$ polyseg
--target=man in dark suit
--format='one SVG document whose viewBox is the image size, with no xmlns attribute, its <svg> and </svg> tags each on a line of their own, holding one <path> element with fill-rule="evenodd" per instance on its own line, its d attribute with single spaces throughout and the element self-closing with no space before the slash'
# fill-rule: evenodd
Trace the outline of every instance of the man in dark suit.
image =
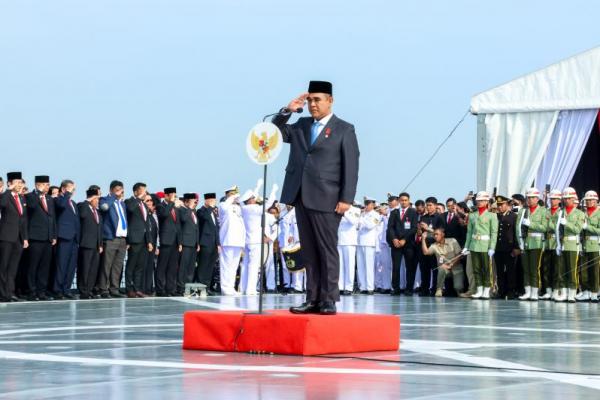
<svg viewBox="0 0 600 400">
<path fill-rule="evenodd" d="M 400 207 L 394 210 L 390 213 L 386 235 L 388 243 L 391 249 L 392 263 L 392 295 L 396 296 L 401 294 L 400 283 L 400 271 L 402 259 L 404 259 L 406 268 L 406 277 L 407 285 L 405 291 L 405 295 L 411 296 L 413 292 L 417 260 L 417 251 L 415 239 L 418 222 L 418 217 L 415 209 L 410 207 L 410 195 L 404 192 L 399 195 L 399 199 Z"/>
<path fill-rule="evenodd" d="M 337 247 L 337 232 L 341 217 L 349 208 L 355 196 L 358 177 L 359 161 L 359 150 L 354 126 L 336 117 L 332 112 L 333 99 L 331 82 L 311 81 L 308 92 L 291 101 L 287 107 L 287 112 L 280 114 L 273 119 L 273 123 L 280 128 L 285 142 L 290 144 L 290 153 L 281 198 L 282 203 L 295 206 L 303 257 L 306 265 L 307 279 L 307 291 L 306 302 L 298 307 L 293 307 L 289 310 L 294 313 L 311 313 L 336 314 L 335 302 L 339 300 L 339 257 Z M 286 124 L 293 112 L 303 107 L 306 101 L 312 118 L 301 118 L 295 123 L 290 125 Z"/>
<path fill-rule="evenodd" d="M 156 282 L 156 293 L 158 297 L 174 296 L 176 291 L 176 282 L 179 254 L 182 250 L 181 239 L 181 230 L 180 219 L 177 210 L 181 205 L 181 201 L 177 198 L 176 187 L 164 188 L 165 198 L 157 206 L 157 212 L 159 220 L 159 231 L 160 243 L 158 261 L 155 280 Z"/>
<path fill-rule="evenodd" d="M 148 219 L 149 223 L 149 232 L 150 242 L 153 248 L 151 252 L 149 249 L 146 259 L 146 265 L 144 271 L 144 286 L 143 293 L 146 295 L 154 295 L 154 280 L 157 258 L 159 251 L 159 226 L 158 217 L 156 213 L 156 206 L 160 200 L 154 195 L 147 194 L 144 199 L 144 203 L 149 211 L 149 215 Z"/>
<path fill-rule="evenodd" d="M 75 183 L 71 180 L 63 180 L 61 183 L 60 194 L 55 200 L 55 205 L 57 217 L 57 234 L 58 238 L 56 258 L 57 260 L 57 265 L 54 283 L 54 291 L 56 299 L 73 299 L 70 290 L 76 270 L 78 251 L 78 243 L 80 232 L 80 221 L 76 205 L 72 198 L 76 188 Z"/>
<path fill-rule="evenodd" d="M 218 218 L 216 214 L 216 193 L 206 193 L 204 196 L 205 203 L 197 212 L 199 232 L 199 240 L 200 250 L 198 254 L 197 277 L 197 281 L 206 285 L 208 294 L 214 294 L 210 288 L 212 281 L 214 270 L 218 256 L 220 243 L 219 238 L 219 229 Z"/>
<path fill-rule="evenodd" d="M 13 302 L 20 301 L 15 292 L 15 282 L 23 249 L 27 249 L 29 245 L 28 240 L 27 213 L 25 202 L 19 194 L 23 188 L 22 174 L 19 172 L 11 172 L 7 174 L 7 182 L 8 190 L 0 195 L 0 211 L 1 215 L 0 222 L 0 301 L 5 302 Z"/>
<path fill-rule="evenodd" d="M 49 300 L 47 293 L 47 288 L 50 268 L 50 264 L 52 259 L 52 247 L 56 245 L 57 240 L 56 219 L 54 201 L 48 194 L 49 186 L 49 176 L 35 176 L 35 189 L 25 196 L 27 207 L 29 241 L 27 277 L 29 300 Z"/>
<path fill-rule="evenodd" d="M 199 244 L 199 240 L 198 219 L 196 213 L 197 195 L 194 193 L 185 193 L 183 199 L 183 206 L 179 208 L 179 215 L 181 226 L 182 249 L 177 277 L 177 295 L 183 295 L 185 288 L 185 284 L 193 282 L 196 263 L 197 254 L 200 249 Z"/>
<path fill-rule="evenodd" d="M 514 299 L 518 296 L 517 277 L 517 269 L 516 262 L 520 251 L 516 234 L 517 214 L 511 210 L 510 199 L 500 195 L 495 198 L 498 209 L 498 234 L 494 256 L 494 260 L 496 264 L 496 271 L 498 287 L 498 297 L 510 299 Z"/>
<path fill-rule="evenodd" d="M 81 299 L 101 298 L 100 296 L 92 293 L 97 277 L 100 259 L 100 255 L 103 250 L 102 243 L 102 223 L 100 213 L 98 209 L 99 203 L 99 189 L 91 188 L 86 191 L 86 200 L 78 204 L 78 209 L 81 227 L 79 245 L 79 257 L 77 279 L 77 283 Z"/>
<path fill-rule="evenodd" d="M 127 234 L 128 224 L 124 201 L 124 187 L 122 182 L 114 179 L 110 184 L 110 194 L 100 199 L 100 208 L 103 218 L 103 228 L 104 250 L 99 273 L 96 285 L 96 288 L 103 298 L 108 298 L 115 297 L 119 298 L 124 297 L 119 291 L 121 283 L 124 261 L 127 249 Z"/>
<path fill-rule="evenodd" d="M 444 224 L 445 238 L 453 238 L 457 240 L 462 247 L 464 244 L 464 234 L 456 211 L 457 205 L 457 201 L 453 198 L 447 198 L 446 203 L 447 211 L 442 214 Z"/>
<path fill-rule="evenodd" d="M 148 253 L 153 251 L 153 246 L 150 240 L 150 226 L 149 213 L 147 208 L 143 201 L 146 196 L 146 184 L 140 182 L 133 185 L 133 196 L 125 201 L 128 225 L 127 232 L 127 243 L 129 247 L 127 254 L 127 261 L 125 273 L 127 296 L 131 298 L 140 297 L 146 297 L 143 293 L 144 279 L 144 272 L 146 265 L 146 260 Z"/>
</svg>

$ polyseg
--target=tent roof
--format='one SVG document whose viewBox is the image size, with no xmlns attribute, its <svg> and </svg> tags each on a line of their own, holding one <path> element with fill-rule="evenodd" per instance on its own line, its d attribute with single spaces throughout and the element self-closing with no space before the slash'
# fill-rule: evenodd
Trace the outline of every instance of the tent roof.
<svg viewBox="0 0 600 400">
<path fill-rule="evenodd" d="M 476 114 L 522 112 L 600 108 L 600 46 L 556 63 L 474 96 L 471 100 L 471 113 Z"/>
</svg>

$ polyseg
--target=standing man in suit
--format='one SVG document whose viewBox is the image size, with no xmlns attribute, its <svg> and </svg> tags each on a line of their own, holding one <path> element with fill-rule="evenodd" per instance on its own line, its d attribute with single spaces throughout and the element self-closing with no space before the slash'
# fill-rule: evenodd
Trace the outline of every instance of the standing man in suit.
<svg viewBox="0 0 600 400">
<path fill-rule="evenodd" d="M 127 296 L 130 298 L 141 297 L 146 297 L 143 293 L 144 273 L 148 252 L 153 252 L 153 246 L 150 239 L 149 212 L 143 200 L 146 196 L 146 184 L 139 182 L 133 185 L 133 195 L 125 201 L 128 225 L 127 230 L 127 243 L 128 247 L 126 271 L 125 272 Z"/>
<path fill-rule="evenodd" d="M 2 216 L 0 219 L 0 301 L 5 302 L 16 302 L 21 300 L 15 294 L 15 282 L 23 249 L 25 249 L 29 247 L 28 239 L 27 214 L 24 199 L 19 195 L 23 187 L 22 172 L 11 172 L 7 174 L 7 182 L 8 190 L 0 195 L 0 211 Z"/>
<path fill-rule="evenodd" d="M 290 143 L 290 152 L 281 199 L 281 203 L 294 205 L 302 246 L 302 254 L 307 267 L 307 293 L 305 303 L 298 307 L 293 307 L 289 310 L 294 313 L 319 313 L 327 315 L 336 313 L 335 301 L 339 301 L 339 256 L 337 246 L 337 233 L 341 217 L 350 207 L 356 193 L 359 164 L 359 149 L 354 126 L 332 114 L 333 99 L 331 82 L 310 81 L 308 92 L 289 102 L 286 113 L 282 113 L 273 119 L 273 123 L 281 129 L 284 142 Z M 293 112 L 304 106 L 306 101 L 312 118 L 301 118 L 295 123 L 290 125 L 286 124 Z"/>
<path fill-rule="evenodd" d="M 396 296 L 401 295 L 400 282 L 400 271 L 402 260 L 404 259 L 406 270 L 406 284 L 405 295 L 412 296 L 413 292 L 416 271 L 417 259 L 417 251 L 415 239 L 415 235 L 417 230 L 418 218 L 416 210 L 410 207 L 410 195 L 403 191 L 398 197 L 399 203 L 399 207 L 391 211 L 388 221 L 387 234 L 387 242 L 391 249 L 392 264 L 392 290 L 391 295 Z"/>
<path fill-rule="evenodd" d="M 150 242 L 154 248 L 151 252 L 149 249 L 146 259 L 146 264 L 144 272 L 144 286 L 143 293 L 147 295 L 154 295 L 154 278 L 157 259 L 159 252 L 159 222 L 156 210 L 156 206 L 160 200 L 154 195 L 146 194 L 144 201 L 149 213 L 148 222 L 149 220 L 149 232 Z"/>
<path fill-rule="evenodd" d="M 27 207 L 29 241 L 27 277 L 29 300 L 48 300 L 47 289 L 50 267 L 52 256 L 52 247 L 56 245 L 57 240 L 56 219 L 54 201 L 48 194 L 49 186 L 49 176 L 35 176 L 35 189 L 25 196 Z"/>
<path fill-rule="evenodd" d="M 102 263 L 99 273 L 96 288 L 103 298 L 108 298 L 115 297 L 120 298 L 125 297 L 119 291 L 125 256 L 127 249 L 127 237 L 128 225 L 126 215 L 126 207 L 124 201 L 124 186 L 122 182 L 114 179 L 110 184 L 110 193 L 106 196 L 100 199 L 100 209 L 102 214 L 103 228 L 104 249 Z"/>
<path fill-rule="evenodd" d="M 442 216 L 444 223 L 445 238 L 447 239 L 452 238 L 457 239 L 461 245 L 465 238 L 460 223 L 459 219 L 456 214 L 457 204 L 456 200 L 451 197 L 446 200 L 447 211 L 442 214 Z"/>
<path fill-rule="evenodd" d="M 204 193 L 204 204 L 197 212 L 199 232 L 199 240 L 200 250 L 198 254 L 197 267 L 197 281 L 206 285 L 208 294 L 213 294 L 210 288 L 214 271 L 220 248 L 218 217 L 216 213 L 216 193 Z"/>
<path fill-rule="evenodd" d="M 194 193 L 185 193 L 183 199 L 183 205 L 179 209 L 179 215 L 181 226 L 182 249 L 177 276 L 177 295 L 182 296 L 185 290 L 185 284 L 193 282 L 197 255 L 200 250 L 199 241 L 198 219 L 196 213 L 197 195 Z"/>
<path fill-rule="evenodd" d="M 99 266 L 100 256 L 103 251 L 102 230 L 102 223 L 100 213 L 98 209 L 100 196 L 98 189 L 91 188 L 86 191 L 86 200 L 78 204 L 78 207 L 81 229 L 79 244 L 79 257 L 77 279 L 77 283 L 80 294 L 80 299 L 100 298 L 100 296 L 92 293 L 95 284 Z"/>
<path fill-rule="evenodd" d="M 175 295 L 177 272 L 179 256 L 182 250 L 181 231 L 180 217 L 178 215 L 178 209 L 181 205 L 181 201 L 177 198 L 176 187 L 164 188 L 165 197 L 157 206 L 157 211 L 159 222 L 160 249 L 158 259 L 158 263 L 156 271 L 156 294 L 160 297 L 166 297 Z"/>
<path fill-rule="evenodd" d="M 516 259 L 520 253 L 516 234 L 517 214 L 511 210 L 510 199 L 504 196 L 499 195 L 495 197 L 498 210 L 498 233 L 496 246 L 494 255 L 494 259 L 496 266 L 498 289 L 498 297 L 503 298 L 512 299 L 516 298 L 517 294 Z"/>
<path fill-rule="evenodd" d="M 60 299 L 66 298 L 71 299 L 75 298 L 70 294 L 70 289 L 75 273 L 77 265 L 78 249 L 80 230 L 80 221 L 76 205 L 72 198 L 76 188 L 75 183 L 71 180 L 62 180 L 61 184 L 59 197 L 55 198 L 55 205 L 57 216 L 57 234 L 58 238 L 56 258 L 57 264 L 54 285 L 55 298 Z"/>
</svg>

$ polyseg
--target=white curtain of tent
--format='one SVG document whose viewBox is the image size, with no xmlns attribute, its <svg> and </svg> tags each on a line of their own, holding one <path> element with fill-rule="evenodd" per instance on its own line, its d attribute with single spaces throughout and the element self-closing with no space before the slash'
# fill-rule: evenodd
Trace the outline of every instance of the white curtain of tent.
<svg viewBox="0 0 600 400">
<path fill-rule="evenodd" d="M 495 187 L 499 193 L 509 196 L 515 193 L 522 193 L 532 184 L 551 138 L 559 112 L 555 111 L 542 112 L 507 113 L 487 114 L 485 118 L 486 142 L 486 171 L 485 184 L 486 188 L 489 192 Z"/>
<path fill-rule="evenodd" d="M 598 113 L 598 109 L 589 109 L 585 110 L 573 110 L 561 111 L 543 160 L 536 175 L 536 184 L 541 191 L 543 185 L 550 184 L 552 188 L 556 188 L 563 190 L 571 182 L 584 150 Z"/>
</svg>

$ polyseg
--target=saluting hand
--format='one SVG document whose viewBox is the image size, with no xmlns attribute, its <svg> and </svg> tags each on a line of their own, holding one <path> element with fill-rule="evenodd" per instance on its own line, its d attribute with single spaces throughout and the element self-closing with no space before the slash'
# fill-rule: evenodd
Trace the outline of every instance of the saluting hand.
<svg viewBox="0 0 600 400">
<path fill-rule="evenodd" d="M 289 111 L 295 111 L 298 109 L 303 107 L 307 98 L 309 95 L 308 93 L 304 93 L 299 96 L 291 101 L 290 102 L 287 107 Z"/>
</svg>

